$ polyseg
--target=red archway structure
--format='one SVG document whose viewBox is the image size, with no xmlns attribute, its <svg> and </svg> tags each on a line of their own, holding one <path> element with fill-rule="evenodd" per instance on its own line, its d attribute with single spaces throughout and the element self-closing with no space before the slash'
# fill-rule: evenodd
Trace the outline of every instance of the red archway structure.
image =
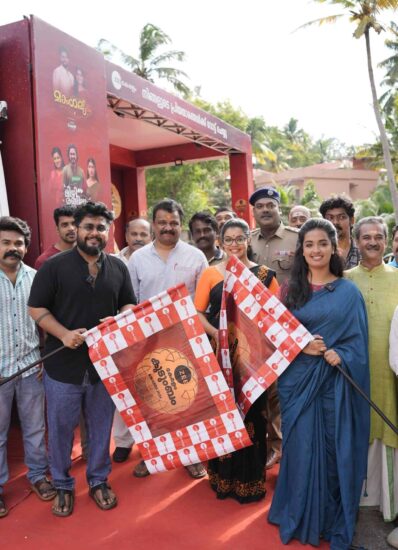
<svg viewBox="0 0 398 550">
<path fill-rule="evenodd" d="M 232 206 L 247 221 L 252 222 L 248 200 L 253 187 L 250 137 L 210 114 L 112 63 L 106 61 L 101 53 L 33 16 L 0 28 L 0 98 L 8 101 L 10 119 L 1 126 L 2 154 L 11 214 L 27 220 L 33 229 L 30 256 L 35 257 L 57 239 L 52 218 L 54 208 L 63 203 L 75 205 L 88 198 L 111 204 L 111 181 L 120 195 L 120 217 L 116 224 L 116 238 L 121 243 L 124 222 L 133 217 L 145 216 L 147 211 L 145 168 L 229 157 Z M 53 149 L 59 150 L 68 168 L 56 176 Z M 89 187 L 88 166 L 94 160 L 99 185 Z M 78 166 L 72 175 L 70 155 L 70 146 L 75 148 Z"/>
<path fill-rule="evenodd" d="M 250 223 L 251 212 L 248 206 L 248 198 L 253 188 L 251 160 L 251 144 L 249 136 L 206 112 L 111 63 L 106 62 L 108 122 L 112 179 L 121 194 L 124 205 L 123 211 L 125 219 L 137 216 L 145 216 L 147 209 L 145 186 L 145 168 L 163 165 L 178 165 L 189 162 L 229 157 L 230 175 L 233 208 Z"/>
</svg>

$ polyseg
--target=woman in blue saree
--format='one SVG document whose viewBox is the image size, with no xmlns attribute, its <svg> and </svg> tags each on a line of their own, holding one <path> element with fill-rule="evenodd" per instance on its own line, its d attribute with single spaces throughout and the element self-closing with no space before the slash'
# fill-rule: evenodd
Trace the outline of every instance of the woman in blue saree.
<svg viewBox="0 0 398 550">
<path fill-rule="evenodd" d="M 279 526 L 281 541 L 286 544 L 293 538 L 317 546 L 322 538 L 330 542 L 331 550 L 346 550 L 350 548 L 354 531 L 361 490 L 366 471 L 369 430 L 369 406 L 334 367 L 338 364 L 368 393 L 369 389 L 367 326 L 366 310 L 361 293 L 351 282 L 342 278 L 343 271 L 341 259 L 337 253 L 337 239 L 335 230 L 331 223 L 322 219 L 311 219 L 301 227 L 290 281 L 281 290 L 282 301 L 315 338 L 279 378 L 278 385 L 282 417 L 283 453 L 276 489 L 268 519 Z"/>
</svg>

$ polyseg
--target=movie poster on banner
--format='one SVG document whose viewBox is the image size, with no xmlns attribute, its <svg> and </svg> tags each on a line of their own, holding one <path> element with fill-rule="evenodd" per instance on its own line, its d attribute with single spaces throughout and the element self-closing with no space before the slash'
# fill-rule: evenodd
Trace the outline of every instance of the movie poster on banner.
<svg viewBox="0 0 398 550">
<path fill-rule="evenodd" d="M 160 472 L 208 460 L 252 445 L 230 391 L 226 383 L 185 285 L 176 286 L 96 327 L 85 334 L 91 360 L 137 444 L 150 473 Z"/>
<path fill-rule="evenodd" d="M 107 112 L 107 99 L 103 55 L 99 52 L 33 16 L 32 17 L 34 84 L 34 105 L 37 142 L 36 151 L 36 161 L 38 176 L 38 195 L 40 214 L 42 249 L 50 246 L 54 241 L 55 234 L 49 229 L 54 227 L 52 217 L 54 208 L 64 205 L 78 206 L 90 200 L 104 202 L 111 208 L 110 163 Z"/>
<path fill-rule="evenodd" d="M 307 330 L 241 261 L 232 255 L 227 264 L 220 315 L 219 336 L 220 345 L 218 358 L 228 385 L 234 394 L 236 403 L 244 415 L 258 398 L 282 373 L 302 350 L 313 338 Z"/>
</svg>

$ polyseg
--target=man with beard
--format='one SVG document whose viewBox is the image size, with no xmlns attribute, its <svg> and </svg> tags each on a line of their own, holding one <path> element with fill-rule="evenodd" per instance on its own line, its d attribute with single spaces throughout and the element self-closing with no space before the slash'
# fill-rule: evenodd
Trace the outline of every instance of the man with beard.
<svg viewBox="0 0 398 550">
<path fill-rule="evenodd" d="M 72 514 L 74 502 L 74 478 L 69 475 L 74 428 L 78 425 L 81 407 L 86 421 L 88 441 L 87 479 L 89 484 L 89 493 L 99 508 L 105 511 L 116 506 L 117 500 L 107 481 L 111 466 L 109 447 L 114 405 L 91 362 L 82 334 L 87 330 L 99 324 L 101 319 L 115 315 L 132 306 L 135 300 L 127 268 L 120 260 L 103 252 L 106 246 L 113 215 L 103 203 L 88 202 L 75 210 L 74 218 L 77 231 L 77 247 L 57 255 L 45 262 L 35 278 L 29 300 L 29 311 L 33 319 L 48 335 L 45 345 L 45 354 L 64 346 L 57 354 L 45 361 L 44 385 L 47 403 L 48 437 L 52 475 L 57 494 L 51 512 L 58 517 Z"/>
<path fill-rule="evenodd" d="M 151 242 L 151 227 L 149 222 L 144 219 L 138 218 L 130 221 L 126 224 L 125 237 L 127 244 L 116 256 L 122 260 L 127 265 L 131 255 L 139 249 Z"/>
<path fill-rule="evenodd" d="M 24 264 L 23 260 L 30 242 L 30 230 L 25 221 L 15 218 L 6 216 L 0 218 L 0 297 L 1 301 L 0 320 L 0 379 L 12 375 L 40 358 L 38 329 L 28 314 L 27 305 L 29 294 L 36 271 Z M 41 500 L 52 500 L 55 496 L 55 489 L 46 477 L 48 466 L 45 441 L 44 392 L 42 383 L 38 376 L 40 368 L 36 367 L 0 387 L 0 517 L 7 515 L 8 511 L 2 495 L 3 487 L 9 476 L 7 464 L 7 439 L 10 422 L 13 399 L 15 398 L 18 409 L 24 446 L 25 462 L 28 468 L 27 477 L 34 491 Z"/>
<path fill-rule="evenodd" d="M 218 229 L 218 225 L 216 219 L 206 212 L 198 212 L 192 216 L 189 222 L 189 227 L 192 238 L 196 247 L 204 253 L 208 262 L 209 266 L 216 265 L 225 259 L 225 254 L 216 244 Z"/>
<path fill-rule="evenodd" d="M 76 207 L 86 202 L 87 198 L 84 192 L 85 178 L 84 172 L 78 165 L 78 155 L 77 148 L 74 144 L 70 144 L 67 151 L 68 153 L 69 164 L 65 165 L 63 169 L 63 181 L 65 204 Z"/>
<path fill-rule="evenodd" d="M 360 254 L 355 244 L 351 234 L 354 223 L 354 219 L 355 209 L 352 202 L 346 197 L 342 196 L 334 196 L 322 202 L 319 209 L 322 217 L 328 220 L 335 226 L 338 237 L 338 251 L 342 258 L 346 270 L 356 267 L 360 260 Z"/>
<path fill-rule="evenodd" d="M 127 222 L 125 237 L 127 244 L 116 256 L 122 260 L 127 265 L 132 254 L 144 246 L 151 242 L 151 230 L 150 223 L 144 219 L 135 219 Z M 113 425 L 113 436 L 115 444 L 115 449 L 112 456 L 114 462 L 125 462 L 129 456 L 131 452 L 134 440 L 128 428 L 117 410 L 115 409 Z"/>
<path fill-rule="evenodd" d="M 184 282 L 189 292 L 193 298 L 196 286 L 202 272 L 208 266 L 204 253 L 180 239 L 184 214 L 181 206 L 175 201 L 171 199 L 165 199 L 154 205 L 152 217 L 152 227 L 154 235 L 154 241 L 134 253 L 129 260 L 128 267 L 136 296 L 139 303 L 150 298 L 167 289 Z M 199 478 L 206 475 L 206 471 L 203 465 L 199 464 L 187 466 L 188 473 L 194 478 Z M 144 477 L 150 474 L 142 460 L 136 467 L 133 472 L 136 477 Z"/>
<path fill-rule="evenodd" d="M 66 96 L 71 96 L 75 80 L 73 74 L 69 70 L 69 56 L 67 50 L 62 46 L 59 51 L 60 59 L 60 65 L 54 69 L 53 74 L 53 90 L 60 92 Z"/>
<path fill-rule="evenodd" d="M 354 234 L 361 256 L 361 260 L 358 266 L 346 272 L 345 276 L 353 281 L 361 292 L 365 301 L 368 316 L 369 336 L 370 397 L 394 424 L 398 426 L 398 389 L 394 373 L 389 364 L 389 336 L 391 323 L 398 300 L 398 270 L 385 264 L 383 258 L 387 242 L 387 228 L 381 217 L 368 217 L 360 220 L 354 227 Z M 361 506 L 377 506 L 383 513 L 384 521 L 393 521 L 398 513 L 398 437 L 375 412 L 371 409 L 370 445 L 368 455 L 368 470 L 366 483 L 360 503 Z"/>
<path fill-rule="evenodd" d="M 280 195 L 274 187 L 263 187 L 256 190 L 248 200 L 253 207 L 253 213 L 259 228 L 253 231 L 251 239 L 252 260 L 260 265 L 265 265 L 276 272 L 277 281 L 280 285 L 289 277 L 293 258 L 296 249 L 298 234 L 296 228 L 286 227 L 281 220 L 280 203 Z M 277 382 L 268 387 L 267 396 L 267 420 L 268 442 L 268 454 L 266 468 L 269 469 L 279 462 L 282 454 L 282 443 L 281 422 Z"/>
<path fill-rule="evenodd" d="M 73 214 L 74 216 L 74 208 L 70 206 L 62 206 L 54 210 L 53 215 L 57 233 L 59 237 L 56 243 L 52 245 L 48 248 L 37 258 L 34 266 L 37 271 L 47 259 L 63 251 L 71 249 L 75 245 L 76 239 L 76 229 Z"/>
</svg>

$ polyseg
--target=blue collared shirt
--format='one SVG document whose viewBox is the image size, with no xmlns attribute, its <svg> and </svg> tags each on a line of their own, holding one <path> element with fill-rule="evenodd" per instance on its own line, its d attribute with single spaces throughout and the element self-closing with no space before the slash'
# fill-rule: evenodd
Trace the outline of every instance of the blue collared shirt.
<svg viewBox="0 0 398 550">
<path fill-rule="evenodd" d="M 388 264 L 389 265 L 393 267 L 398 268 L 398 264 L 395 259 L 394 257 Z"/>
<path fill-rule="evenodd" d="M 166 262 L 159 255 L 153 242 L 138 250 L 130 257 L 128 266 L 135 294 L 139 303 L 152 297 L 163 291 L 180 283 L 185 283 L 189 293 L 193 298 L 197 283 L 202 272 L 208 265 L 206 258 L 202 251 L 180 240 L 169 254 Z"/>
<path fill-rule="evenodd" d="M 21 262 L 16 281 L 15 286 L 0 268 L 0 299 L 1 303 L 0 314 L 0 377 L 8 377 L 40 358 L 39 345 L 39 334 L 35 323 L 28 313 L 27 305 L 31 287 L 36 271 L 28 266 Z M 38 371 L 39 367 L 26 372 L 21 376 L 26 377 Z"/>
</svg>

